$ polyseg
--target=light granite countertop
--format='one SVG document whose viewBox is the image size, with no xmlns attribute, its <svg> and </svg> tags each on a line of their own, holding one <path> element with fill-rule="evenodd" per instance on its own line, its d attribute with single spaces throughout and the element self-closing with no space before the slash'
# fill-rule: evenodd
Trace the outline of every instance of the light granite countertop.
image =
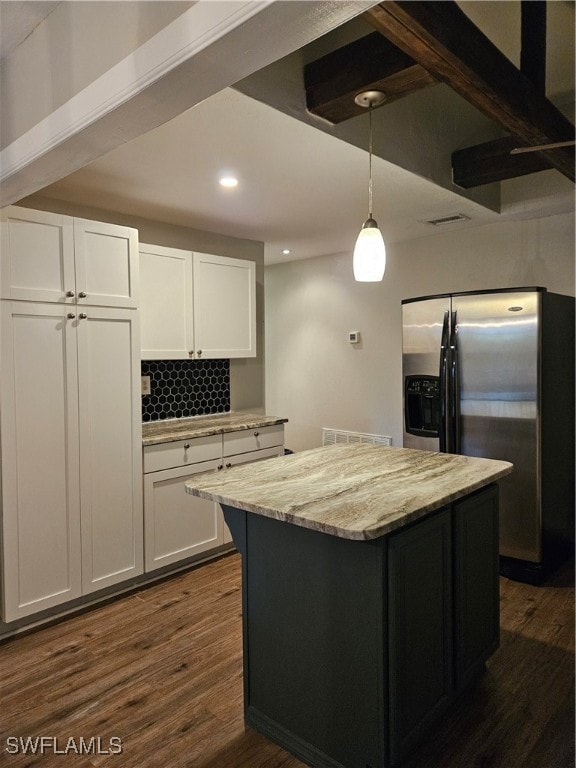
<svg viewBox="0 0 576 768">
<path fill-rule="evenodd" d="M 514 467 L 509 462 L 409 449 L 359 444 L 323 447 L 251 464 L 233 467 L 222 473 L 205 473 L 197 475 L 186 483 L 186 491 L 194 495 L 258 514 L 344 538 L 362 540 L 377 538 L 405 525 L 510 473 Z"/>
<path fill-rule="evenodd" d="M 161 420 L 143 423 L 142 428 L 142 441 L 145 446 L 219 434 L 287 423 L 288 419 L 245 412 L 234 412 L 186 418 Z"/>
</svg>

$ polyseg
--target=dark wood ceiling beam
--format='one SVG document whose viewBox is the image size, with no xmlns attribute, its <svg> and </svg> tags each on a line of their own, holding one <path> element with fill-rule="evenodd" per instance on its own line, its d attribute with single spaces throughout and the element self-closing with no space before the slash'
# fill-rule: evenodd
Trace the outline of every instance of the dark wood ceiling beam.
<svg viewBox="0 0 576 768">
<path fill-rule="evenodd" d="M 545 95 L 546 79 L 546 0 L 521 0 L 521 41 L 520 70 L 523 75 L 529 79 L 540 93 Z"/>
<path fill-rule="evenodd" d="M 520 144 L 516 138 L 508 136 L 499 139 L 457 151 L 452 154 L 453 182 L 464 189 L 505 180 L 552 168 L 550 161 L 539 152 L 511 156 L 510 151 Z M 545 95 L 546 65 L 546 0 L 521 0 L 521 38 L 520 71 L 533 84 L 540 94 Z"/>
<path fill-rule="evenodd" d="M 540 152 L 536 152 L 516 155 L 510 155 L 510 150 L 518 146 L 518 141 L 513 137 L 504 137 L 496 140 L 456 151 L 452 155 L 453 182 L 458 186 L 466 189 L 477 186 L 516 177 L 549 169 L 553 167 L 549 160 Z M 574 163 L 574 150 L 572 156 Z"/>
<path fill-rule="evenodd" d="M 364 17 L 374 28 L 438 79 L 448 85 L 478 109 L 519 139 L 518 144 L 535 145 L 574 139 L 574 126 L 475 26 L 453 0 L 386 0 L 366 11 Z M 574 180 L 574 154 L 564 148 L 541 153 L 569 179 Z"/>
<path fill-rule="evenodd" d="M 306 65 L 304 71 L 307 107 L 310 112 L 335 124 L 365 112 L 365 108 L 355 104 L 354 98 L 359 92 L 367 90 L 380 90 L 386 94 L 388 103 L 437 82 L 432 76 L 411 58 L 378 33 L 374 32 Z"/>
</svg>

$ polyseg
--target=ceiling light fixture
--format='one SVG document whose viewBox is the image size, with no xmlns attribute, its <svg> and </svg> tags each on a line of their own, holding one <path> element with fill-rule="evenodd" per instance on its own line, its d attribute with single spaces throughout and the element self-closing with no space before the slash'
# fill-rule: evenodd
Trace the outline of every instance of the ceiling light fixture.
<svg viewBox="0 0 576 768">
<path fill-rule="evenodd" d="M 368 191 L 369 195 L 369 215 L 362 227 L 355 244 L 353 259 L 353 266 L 355 281 L 374 282 L 382 280 L 386 264 L 386 250 L 382 235 L 372 214 L 372 109 L 386 101 L 386 95 L 379 91 L 370 90 L 359 93 L 355 98 L 355 103 L 369 110 L 369 186 Z"/>
<path fill-rule="evenodd" d="M 231 176 L 222 176 L 219 180 L 220 185 L 226 188 L 234 188 L 238 186 L 238 178 Z"/>
<path fill-rule="evenodd" d="M 289 255 L 291 253 L 290 249 L 284 248 L 286 249 L 282 249 L 282 254 L 285 255 Z"/>
</svg>

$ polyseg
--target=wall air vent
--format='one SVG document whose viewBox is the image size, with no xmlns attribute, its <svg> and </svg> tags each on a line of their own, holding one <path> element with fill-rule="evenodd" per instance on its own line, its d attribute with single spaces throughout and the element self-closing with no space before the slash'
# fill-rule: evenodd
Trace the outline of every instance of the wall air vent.
<svg viewBox="0 0 576 768">
<path fill-rule="evenodd" d="M 424 220 L 422 223 L 430 224 L 434 226 L 439 226 L 457 223 L 470 220 L 470 217 L 462 214 L 455 214 L 443 217 L 435 219 Z"/>
<path fill-rule="evenodd" d="M 392 446 L 392 438 L 388 436 L 339 430 L 328 428 L 322 428 L 322 445 L 325 446 L 338 444 L 359 443 L 365 443 L 379 445 Z"/>
</svg>

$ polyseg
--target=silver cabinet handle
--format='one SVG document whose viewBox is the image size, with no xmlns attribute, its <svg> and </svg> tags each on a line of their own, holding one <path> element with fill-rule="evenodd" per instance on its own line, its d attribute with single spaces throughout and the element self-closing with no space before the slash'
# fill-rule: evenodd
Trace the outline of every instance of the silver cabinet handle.
<svg viewBox="0 0 576 768">
<path fill-rule="evenodd" d="M 67 319 L 73 320 L 77 316 L 73 313 L 68 313 L 67 315 Z"/>
<path fill-rule="evenodd" d="M 190 444 L 188 443 L 184 443 L 184 446 L 183 446 L 185 450 L 188 450 L 190 448 Z"/>
<path fill-rule="evenodd" d="M 189 354 L 189 357 L 193 357 L 194 353 L 194 350 L 190 350 L 188 354 Z"/>
<path fill-rule="evenodd" d="M 87 297 L 87 293 L 83 291 L 81 291 L 78 293 L 78 297 L 81 298 L 85 298 Z"/>
<path fill-rule="evenodd" d="M 254 432 L 254 437 L 258 437 L 260 433 L 257 431 Z"/>
<path fill-rule="evenodd" d="M 202 354 L 202 351 L 201 349 L 197 351 L 197 354 L 199 358 Z"/>
<path fill-rule="evenodd" d="M 69 297 L 71 298 L 75 296 L 75 292 L 71 290 L 67 290 L 65 295 L 67 296 L 65 297 Z"/>
<path fill-rule="evenodd" d="M 80 313 L 79 315 L 79 319 L 87 319 L 87 317 L 88 317 L 86 313 Z"/>
</svg>

